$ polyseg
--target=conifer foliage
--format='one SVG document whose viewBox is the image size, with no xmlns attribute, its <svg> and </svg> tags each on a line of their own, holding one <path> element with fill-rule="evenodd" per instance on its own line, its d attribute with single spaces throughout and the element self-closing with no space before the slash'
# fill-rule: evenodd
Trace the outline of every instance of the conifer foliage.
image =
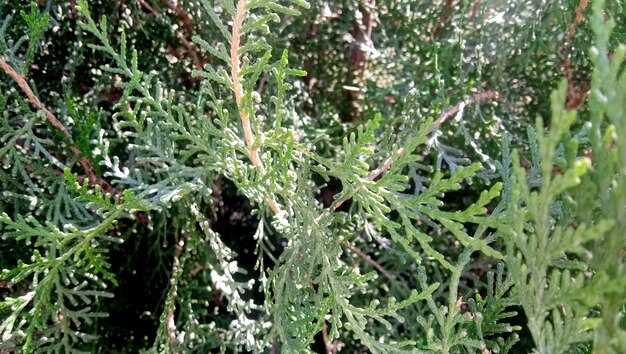
<svg viewBox="0 0 626 354">
<path fill-rule="evenodd" d="M 97 353 L 102 352 L 197 353 L 218 352 L 289 353 L 626 353 L 626 50 L 617 21 L 625 19 L 621 3 L 560 0 L 537 8 L 539 18 L 527 13 L 535 1 L 383 1 L 229 0 L 47 1 L 20 6 L 23 1 L 8 0 L 0 9 L 0 353 Z"/>
</svg>

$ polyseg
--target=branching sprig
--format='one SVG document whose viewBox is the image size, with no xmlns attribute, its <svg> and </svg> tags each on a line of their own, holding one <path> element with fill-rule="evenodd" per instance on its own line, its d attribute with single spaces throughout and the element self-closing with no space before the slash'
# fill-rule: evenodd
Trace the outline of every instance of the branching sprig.
<svg viewBox="0 0 626 354">
<path fill-rule="evenodd" d="M 500 72 L 511 55 L 501 55 L 482 39 L 503 29 L 493 23 L 530 7 L 532 0 L 515 0 L 509 7 L 448 1 L 440 11 L 435 3 L 320 1 L 311 6 L 304 0 L 190 0 L 183 3 L 144 1 L 122 4 L 120 14 L 94 18 L 86 0 L 60 7 L 81 14 L 70 21 L 88 35 L 75 41 L 91 59 L 82 63 L 67 63 L 71 76 L 87 67 L 98 82 L 76 96 L 74 84 L 63 83 L 64 95 L 37 96 L 47 91 L 27 79 L 49 21 L 63 20 L 36 8 L 21 12 L 28 33 L 16 41 L 6 40 L 9 20 L 0 22 L 0 68 L 9 80 L 0 94 L 0 186 L 0 250 L 19 253 L 0 261 L 0 351 L 67 353 L 103 350 L 111 335 L 106 310 L 127 299 L 111 299 L 117 287 L 127 285 L 118 276 L 153 264 L 160 281 L 149 292 L 162 297 L 157 306 L 142 312 L 155 326 L 157 335 L 128 350 L 147 349 L 148 353 L 223 352 L 311 353 L 320 333 L 327 350 L 370 351 L 374 353 L 504 353 L 525 350 L 540 353 L 567 353 L 580 344 L 600 353 L 619 353 L 626 345 L 623 327 L 626 176 L 624 47 L 610 45 L 612 24 L 601 0 L 596 0 L 590 24 L 597 38 L 590 55 L 594 68 L 589 96 L 588 124 L 577 124 L 566 82 L 552 95 L 549 129 L 541 118 L 528 132 L 527 150 L 510 151 L 523 140 L 505 131 L 515 115 L 535 117 L 536 110 L 526 108 L 536 86 L 522 85 L 530 99 L 516 102 L 517 81 L 505 85 L 483 76 L 482 69 Z M 359 122 L 340 122 L 336 87 L 346 89 L 342 62 L 356 62 L 340 51 L 345 41 L 369 58 L 361 73 Z M 152 38 L 144 18 L 164 21 L 159 9 L 172 10 L 182 21 L 184 33 L 171 21 L 164 30 L 179 48 Z M 586 32 L 582 0 L 578 5 L 559 0 L 538 10 L 573 10 L 578 34 Z M 527 59 L 540 52 L 520 44 L 514 33 L 504 49 Z M 517 19 L 535 26 L 549 27 L 555 22 L 523 13 Z M 535 62 L 547 88 L 557 69 Z M 150 248 L 147 257 L 128 257 L 129 244 Z M 326 40 L 342 42 L 329 51 L 313 49 Z M 163 79 L 174 67 L 187 72 L 172 81 Z M 464 137 L 468 150 L 441 141 Z M 535 348 L 518 338 L 527 328 Z M 573 53 L 575 36 L 569 31 L 565 45 Z M 465 120 L 470 105 L 481 119 Z M 297 17 L 304 8 L 311 12 L 313 21 Z M 130 259 L 125 267 L 108 253 Z M 503 134 L 502 145 L 494 148 L 492 138 Z M 439 60 L 445 56 L 461 58 L 452 64 Z M 459 123 L 456 135 L 444 122 Z M 304 28 L 305 44 L 293 28 Z M 202 50 L 195 53 L 188 37 Z M 146 43 L 159 51 L 143 51 Z M 151 62 L 155 52 L 166 55 Z M 141 36 L 134 27 L 148 29 Z"/>
</svg>

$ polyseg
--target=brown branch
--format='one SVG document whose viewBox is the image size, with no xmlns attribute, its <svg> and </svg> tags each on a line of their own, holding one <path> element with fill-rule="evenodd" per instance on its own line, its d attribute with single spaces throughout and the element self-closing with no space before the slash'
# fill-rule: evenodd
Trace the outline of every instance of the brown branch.
<svg viewBox="0 0 626 354">
<path fill-rule="evenodd" d="M 434 121 L 433 126 L 436 129 L 438 129 L 440 125 L 452 116 L 456 114 L 463 108 L 468 105 L 479 103 L 483 101 L 490 100 L 497 100 L 501 99 L 500 93 L 495 91 L 487 91 L 482 93 L 476 94 L 466 99 L 462 102 L 450 108 L 445 112 L 443 113 Z"/>
<path fill-rule="evenodd" d="M 178 352 L 174 349 L 177 341 L 176 338 L 176 326 L 174 318 L 174 313 L 172 309 L 170 309 L 169 311 L 168 309 L 166 320 L 168 331 L 170 342 L 171 352 L 174 354 L 178 354 Z"/>
<path fill-rule="evenodd" d="M 480 4 L 480 0 L 473 0 L 471 7 L 470 14 L 470 21 L 473 21 L 476 17 L 478 9 Z"/>
<path fill-rule="evenodd" d="M 584 16 L 584 12 L 588 6 L 588 0 L 580 0 L 580 1 L 575 11 L 575 16 L 574 20 L 569 29 L 568 32 L 566 43 L 569 45 L 571 41 L 577 30 L 578 25 L 583 22 L 585 18 Z"/>
<path fill-rule="evenodd" d="M 189 34 L 194 32 L 194 26 L 193 17 L 179 6 L 171 1 L 165 0 L 167 5 L 181 21 Z"/>
<path fill-rule="evenodd" d="M 383 173 L 387 171 L 391 166 L 393 161 L 392 157 L 388 157 L 383 163 L 380 167 L 372 171 L 368 177 L 367 176 L 367 181 L 373 181 L 379 176 Z M 404 152 L 404 148 L 401 148 L 397 151 L 396 156 L 401 156 Z"/>
<path fill-rule="evenodd" d="M 325 320 L 323 321 L 322 336 L 326 351 L 325 353 L 328 354 L 335 354 L 339 352 L 340 352 L 344 345 L 345 344 L 337 340 L 331 340 L 328 335 L 328 327 Z"/>
<path fill-rule="evenodd" d="M 261 160 L 260 161 L 258 148 L 254 147 L 254 136 L 251 125 L 249 114 L 243 106 L 243 100 L 244 92 L 241 84 L 240 71 L 240 64 L 239 51 L 241 40 L 241 31 L 246 13 L 246 0 L 239 0 L 237 6 L 236 14 L 233 20 L 232 31 L 230 57 L 231 55 L 231 77 L 233 84 L 233 89 L 240 116 L 247 145 L 253 165 L 259 169 L 259 173 L 262 178 L 266 173 Z M 268 198 L 267 200 L 270 207 L 276 214 L 280 212 L 280 208 L 274 199 Z"/>
<path fill-rule="evenodd" d="M 178 32 L 178 36 L 181 41 L 188 51 L 188 52 L 191 56 L 195 66 L 197 70 L 202 70 L 203 66 L 202 62 L 200 60 L 195 50 L 192 45 L 185 37 L 181 32 Z"/>
<path fill-rule="evenodd" d="M 269 76 L 267 72 L 266 73 L 265 71 L 259 80 L 259 82 L 255 91 L 260 94 L 263 92 L 264 87 L 266 83 L 269 78 Z"/>
<path fill-rule="evenodd" d="M 72 19 L 76 17 L 76 0 L 70 0 L 70 7 L 71 11 L 70 18 L 72 18 Z"/>
<path fill-rule="evenodd" d="M 580 0 L 576 8 L 574 21 L 573 21 L 568 30 L 566 38 L 561 48 L 561 51 L 563 56 L 562 69 L 565 73 L 568 84 L 568 88 L 567 97 L 565 105 L 565 109 L 577 109 L 585 100 L 589 93 L 589 86 L 587 83 L 583 83 L 580 88 L 576 87 L 574 80 L 574 75 L 569 58 L 569 52 L 573 38 L 577 31 L 578 25 L 585 20 L 584 13 L 585 10 L 588 6 L 589 0 Z"/>
<path fill-rule="evenodd" d="M 245 137 L 252 160 L 253 164 L 258 167 L 262 165 L 258 155 L 258 150 L 253 147 L 254 137 L 253 135 L 248 112 L 242 107 L 244 94 L 240 79 L 240 66 L 239 49 L 241 41 L 241 29 L 245 16 L 246 11 L 245 6 L 246 0 L 239 0 L 238 2 L 236 15 L 233 21 L 232 32 L 230 56 L 231 56 L 231 75 L 233 83 L 233 89 L 238 107 L 240 111 L 240 117 L 242 121 Z"/>
<path fill-rule="evenodd" d="M 194 277 L 200 272 L 208 268 L 206 265 L 198 264 L 197 263 L 193 270 L 192 269 L 189 273 L 189 277 L 193 278 Z"/>
<path fill-rule="evenodd" d="M 376 15 L 374 11 L 376 8 L 376 0 L 363 0 L 359 3 L 357 11 L 362 16 L 356 16 L 353 26 L 353 40 L 350 46 L 349 51 L 350 61 L 353 69 L 352 74 L 352 84 L 358 90 L 345 90 L 345 97 L 349 104 L 350 110 L 346 116 L 342 117 L 345 120 L 354 122 L 360 120 L 363 113 L 363 102 L 365 98 L 365 75 L 367 71 L 367 66 L 370 55 L 369 49 L 365 49 L 364 46 L 373 47 L 372 35 L 373 33 L 373 28 L 376 24 Z"/>
<path fill-rule="evenodd" d="M 16 72 L 6 61 L 4 57 L 0 56 L 0 66 L 18 85 L 26 95 L 29 101 L 38 109 L 44 112 L 49 122 L 64 134 L 67 138 L 71 140 L 71 135 L 69 132 L 50 110 L 45 107 L 31 89 L 23 76 Z M 84 170 L 87 177 L 92 185 L 100 185 L 104 192 L 108 192 L 117 194 L 121 194 L 114 189 L 108 182 L 96 176 L 92 163 L 87 157 L 81 157 L 81 152 L 76 146 L 70 146 L 70 150 L 75 156 L 79 158 L 78 162 Z"/>
<path fill-rule="evenodd" d="M 327 321 L 324 321 L 322 331 L 323 341 L 326 349 L 326 353 L 329 354 L 335 353 L 334 352 L 333 347 L 328 335 L 328 328 L 326 322 Z"/>
<path fill-rule="evenodd" d="M 446 26 L 454 10 L 454 0 L 445 0 L 444 6 L 439 20 L 437 23 L 433 32 L 433 38 L 437 41 L 440 37 L 441 33 Z"/>
<path fill-rule="evenodd" d="M 351 244 L 348 244 L 348 248 L 354 252 L 364 260 L 375 268 L 387 278 L 392 281 L 395 280 L 395 276 L 389 272 L 377 262 L 360 249 L 355 246 Z"/>
<path fill-rule="evenodd" d="M 166 1 L 167 5 L 181 21 L 185 30 L 190 37 L 194 34 L 194 26 L 193 17 L 178 5 L 173 3 L 172 1 Z M 202 70 L 203 66 L 203 62 L 200 60 L 198 55 L 195 49 L 182 32 L 177 32 L 178 36 L 181 41 L 188 51 L 191 56 L 195 66 L 197 70 Z"/>
<path fill-rule="evenodd" d="M 31 103 L 38 109 L 44 112 L 47 118 L 51 124 L 64 133 L 68 137 L 72 136 L 70 134 L 60 121 L 55 117 L 53 113 L 48 110 L 40 101 L 30 88 L 24 77 L 18 73 L 8 64 L 3 56 L 0 56 L 0 66 L 18 85 L 26 95 Z"/>
<path fill-rule="evenodd" d="M 177 5 L 169 1 L 166 1 L 168 8 L 172 10 L 182 23 L 184 28 L 188 35 L 194 35 L 194 27 L 192 17 Z M 195 49 L 191 43 L 181 31 L 177 31 L 176 33 L 181 42 L 191 57 L 196 69 L 201 70 L 203 66 L 203 64 L 198 55 Z M 156 17 L 160 17 L 160 13 L 152 6 L 144 0 L 137 0 L 139 4 Z"/>
<path fill-rule="evenodd" d="M 155 16 L 159 16 L 159 13 L 148 3 L 144 0 L 137 0 L 142 7 L 143 7 L 150 12 Z"/>
</svg>

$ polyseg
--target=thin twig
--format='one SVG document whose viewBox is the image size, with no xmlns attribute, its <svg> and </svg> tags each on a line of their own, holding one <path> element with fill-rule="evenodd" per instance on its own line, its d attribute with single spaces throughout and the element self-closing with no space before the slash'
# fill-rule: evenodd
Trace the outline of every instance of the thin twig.
<svg viewBox="0 0 626 354">
<path fill-rule="evenodd" d="M 482 93 L 476 94 L 466 99 L 462 102 L 450 108 L 446 112 L 442 113 L 434 122 L 433 127 L 438 129 L 440 125 L 452 116 L 459 112 L 463 108 L 466 106 L 488 100 L 499 100 L 501 97 L 500 93 L 495 91 L 487 91 Z"/>
<path fill-rule="evenodd" d="M 575 18 L 568 31 L 567 39 L 566 41 L 567 45 L 571 44 L 572 39 L 576 33 L 578 25 L 583 22 L 585 18 L 584 16 L 584 12 L 588 6 L 589 0 L 580 0 L 575 11 Z"/>
<path fill-rule="evenodd" d="M 255 91 L 260 94 L 262 93 L 265 85 L 269 77 L 268 73 L 267 72 L 263 73 L 263 74 L 259 80 L 259 82 Z"/>
<path fill-rule="evenodd" d="M 589 85 L 584 83 L 577 88 L 574 79 L 574 74 L 571 67 L 571 63 L 569 57 L 569 51 L 574 37 L 577 31 L 578 26 L 585 20 L 584 12 L 590 2 L 587 0 L 580 0 L 575 11 L 575 17 L 569 29 L 565 40 L 561 48 L 563 59 L 562 64 L 562 68 L 566 76 L 568 84 L 568 88 L 567 97 L 565 105 L 565 109 L 576 109 L 583 104 L 589 93 Z"/>
<path fill-rule="evenodd" d="M 7 63 L 4 57 L 0 56 L 0 66 L 18 85 L 26 95 L 29 101 L 38 109 L 44 112 L 49 122 L 66 136 L 71 141 L 71 135 L 69 132 L 50 110 L 47 109 L 34 93 L 27 83 L 25 78 L 14 70 L 12 66 Z M 105 193 L 108 192 L 119 194 L 108 182 L 96 176 L 95 171 L 91 162 L 88 157 L 81 157 L 81 152 L 76 146 L 70 146 L 70 151 L 79 158 L 78 162 L 84 170 L 87 177 L 92 185 L 100 185 Z"/>
<path fill-rule="evenodd" d="M 159 16 L 159 13 L 148 3 L 144 0 L 137 0 L 141 6 L 142 6 L 147 10 L 153 14 L 155 16 Z"/>
<path fill-rule="evenodd" d="M 276 342 L 273 342 L 271 347 L 270 350 L 270 354 L 275 354 L 276 352 Z"/>
<path fill-rule="evenodd" d="M 185 37 L 181 32 L 178 32 L 178 36 L 181 41 L 188 51 L 191 56 L 195 66 L 197 70 L 202 70 L 203 66 L 203 65 L 198 56 L 192 45 Z"/>
<path fill-rule="evenodd" d="M 172 309 L 169 309 L 167 315 L 166 320 L 168 331 L 170 342 L 171 351 L 173 354 L 177 354 L 177 351 L 174 349 L 176 344 L 176 326 L 174 318 L 174 313 Z"/>
<path fill-rule="evenodd" d="M 389 272 L 377 262 L 360 249 L 355 246 L 356 245 L 348 244 L 348 248 L 354 252 L 368 263 L 378 270 L 381 273 L 387 278 L 392 281 L 395 280 L 395 276 Z"/>
<path fill-rule="evenodd" d="M 72 19 L 76 17 L 76 0 L 70 0 L 70 7 L 71 11 L 70 18 L 72 18 Z"/>
<path fill-rule="evenodd" d="M 470 21 L 473 21 L 476 17 L 478 9 L 480 4 L 480 0 L 473 0 L 471 7 L 470 14 Z"/>
<path fill-rule="evenodd" d="M 233 22 L 232 31 L 231 48 L 230 52 L 231 56 L 231 75 L 233 83 L 233 89 L 238 107 L 240 111 L 240 117 L 242 121 L 245 137 L 252 160 L 253 164 L 263 170 L 262 164 L 258 155 L 258 150 L 253 147 L 254 139 L 248 112 L 242 107 L 244 94 L 240 79 L 240 65 L 239 50 L 241 38 L 241 29 L 245 16 L 246 11 L 245 6 L 246 0 L 239 0 L 236 15 Z"/>
<path fill-rule="evenodd" d="M 465 106 L 488 100 L 497 100 L 501 99 L 500 93 L 495 91 L 488 91 L 474 95 L 466 99 L 462 102 L 452 107 L 443 113 L 434 121 L 433 126 L 434 129 L 438 129 L 441 124 L 458 112 Z M 399 157 L 405 153 L 404 148 L 400 148 L 395 154 L 389 157 L 383 162 L 381 166 L 371 172 L 365 180 L 370 182 L 375 180 L 390 168 L 395 158 Z M 346 196 L 332 205 L 333 210 L 337 209 L 361 190 L 361 185 L 355 189 L 355 192 Z"/>
<path fill-rule="evenodd" d="M 438 22 L 435 26 L 433 33 L 433 37 L 436 41 L 440 38 L 440 34 L 447 25 L 448 21 L 451 17 L 454 10 L 454 0 L 445 0 L 444 6 L 440 18 Z"/>
<path fill-rule="evenodd" d="M 47 118 L 51 123 L 51 124 L 64 133 L 67 137 L 71 136 L 67 129 L 63 125 L 40 101 L 31 89 L 23 76 L 18 73 L 8 64 L 3 56 L 0 56 L 0 66 L 18 85 L 26 95 L 31 103 L 37 108 L 45 113 Z"/>
<path fill-rule="evenodd" d="M 179 5 L 174 3 L 175 2 L 169 0 L 165 0 L 167 5 L 181 21 L 189 34 L 192 34 L 194 31 L 194 26 L 193 17 L 183 9 Z"/>
<path fill-rule="evenodd" d="M 259 173 L 261 177 L 265 176 L 265 170 L 259 156 L 258 148 L 254 147 L 254 136 L 251 125 L 249 114 L 243 106 L 243 100 L 244 92 L 241 84 L 240 71 L 240 64 L 239 51 L 241 40 L 241 31 L 246 13 L 246 0 L 239 0 L 237 6 L 236 14 L 233 20 L 230 56 L 231 56 L 231 76 L 233 84 L 233 89 L 243 128 L 248 150 L 250 154 L 253 165 L 259 169 Z M 275 199 L 267 198 L 268 203 L 273 212 L 277 214 L 281 211 Z"/>
<path fill-rule="evenodd" d="M 188 35 L 191 36 L 194 34 L 194 26 L 193 17 L 178 5 L 170 1 L 166 1 L 168 7 L 170 8 L 183 24 L 183 26 Z M 203 64 L 198 55 L 195 49 L 192 44 L 188 41 L 186 37 L 183 33 L 179 31 L 178 36 L 181 41 L 188 51 L 191 56 L 195 66 L 197 70 L 202 70 Z"/>
<path fill-rule="evenodd" d="M 168 8 L 170 8 L 183 24 L 184 29 L 188 32 L 188 35 L 193 35 L 194 31 L 193 21 L 190 15 L 188 14 L 177 5 L 169 1 L 166 1 Z M 197 70 L 202 70 L 203 65 L 196 51 L 191 43 L 181 31 L 177 31 L 176 33 L 183 45 L 191 56 L 194 65 Z M 137 0 L 139 4 L 156 17 L 160 16 L 159 12 L 145 0 Z"/>
<path fill-rule="evenodd" d="M 367 0 L 365 1 L 360 1 L 357 10 L 360 16 L 355 16 L 352 35 L 353 39 L 349 49 L 349 56 L 353 71 L 352 84 L 358 90 L 345 90 L 345 97 L 348 102 L 351 109 L 347 116 L 341 118 L 345 120 L 354 121 L 360 120 L 363 114 L 363 103 L 365 96 L 365 74 L 367 70 L 368 62 L 370 55 L 370 50 L 365 47 L 373 47 L 373 39 L 372 41 L 373 28 L 376 24 L 376 0 Z"/>
<path fill-rule="evenodd" d="M 381 166 L 371 172 L 365 180 L 371 182 L 373 181 L 390 168 L 394 160 L 394 157 L 399 157 L 405 153 L 404 148 L 400 148 L 393 157 L 391 156 L 386 159 Z M 333 209 L 336 210 L 347 201 L 352 198 L 354 194 L 359 192 L 362 188 L 360 186 L 355 189 L 354 193 L 349 194 L 334 204 Z"/>
<path fill-rule="evenodd" d="M 334 352 L 332 344 L 330 341 L 328 334 L 328 328 L 326 322 L 327 321 L 324 321 L 322 331 L 323 341 L 326 349 L 326 353 L 329 354 L 333 354 Z"/>
</svg>

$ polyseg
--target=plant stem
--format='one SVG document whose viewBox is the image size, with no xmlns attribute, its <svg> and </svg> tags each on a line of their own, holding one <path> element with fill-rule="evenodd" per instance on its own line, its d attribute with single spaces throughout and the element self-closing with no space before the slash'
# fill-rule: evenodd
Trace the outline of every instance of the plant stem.
<svg viewBox="0 0 626 354">
<path fill-rule="evenodd" d="M 231 77 L 233 85 L 233 89 L 240 116 L 247 145 L 253 165 L 259 169 L 260 176 L 264 177 L 266 173 L 261 160 L 260 161 L 258 148 L 254 147 L 254 136 L 250 120 L 249 114 L 243 105 L 243 100 L 244 92 L 241 84 L 240 71 L 240 66 L 239 49 L 241 41 L 241 31 L 246 13 L 246 0 L 239 0 L 237 5 L 236 14 L 233 20 L 230 55 L 231 57 Z M 267 202 L 274 213 L 278 214 L 280 210 L 279 206 L 273 198 L 268 197 Z"/>
<path fill-rule="evenodd" d="M 502 96 L 496 91 L 487 91 L 485 92 L 476 94 L 466 99 L 462 102 L 450 108 L 444 112 L 434 121 L 432 126 L 434 130 L 438 129 L 440 125 L 452 116 L 457 113 L 467 105 L 475 104 L 487 100 L 500 100 Z M 390 156 L 376 169 L 371 172 L 365 180 L 370 182 L 373 181 L 390 168 L 393 162 L 393 156 Z M 359 193 L 361 187 L 357 187 L 353 194 L 348 195 L 335 203 L 330 207 L 334 210 L 338 209 L 341 205 L 353 197 L 354 193 Z M 395 157 L 399 157 L 405 153 L 405 149 L 400 147 L 395 154 Z"/>
<path fill-rule="evenodd" d="M 0 56 L 0 66 L 18 85 L 26 95 L 31 103 L 38 109 L 44 112 L 47 118 L 51 124 L 64 133 L 68 137 L 72 137 L 67 130 L 59 120 L 42 104 L 38 98 L 30 88 L 24 77 L 18 73 L 8 64 L 3 56 Z"/>
<path fill-rule="evenodd" d="M 371 182 L 373 181 L 390 168 L 393 162 L 393 156 L 390 156 L 385 160 L 381 166 L 371 172 L 365 180 Z M 335 203 L 336 204 L 332 207 L 334 211 L 339 208 L 345 202 L 353 197 L 354 193 L 349 195 L 348 195 L 342 199 Z M 403 148 L 399 148 L 395 155 L 399 157 L 405 152 Z M 357 193 L 360 191 L 361 187 L 357 187 L 354 192 Z"/>
<path fill-rule="evenodd" d="M 30 102 L 38 109 L 44 112 L 49 122 L 58 129 L 70 140 L 72 139 L 71 134 L 55 115 L 49 110 L 43 104 L 29 86 L 24 77 L 15 71 L 15 70 L 11 65 L 7 63 L 4 57 L 0 55 L 0 66 L 18 85 L 25 94 Z M 100 185 L 105 193 L 114 193 L 120 195 L 119 191 L 117 191 L 106 181 L 96 176 L 93 165 L 88 157 L 81 157 L 81 152 L 76 146 L 70 146 L 69 149 L 75 156 L 79 158 L 78 162 L 83 169 L 91 185 Z"/>
<path fill-rule="evenodd" d="M 496 91 L 487 91 L 485 92 L 479 93 L 469 97 L 460 103 L 452 107 L 438 117 L 433 124 L 434 127 L 437 128 L 444 122 L 448 119 L 453 115 L 457 113 L 463 108 L 467 105 L 478 103 L 487 100 L 497 100 L 501 99 L 500 93 Z"/>
<path fill-rule="evenodd" d="M 348 244 L 347 247 L 354 252 L 364 260 L 375 268 L 387 278 L 392 281 L 395 280 L 395 276 L 387 271 L 384 267 L 374 260 L 364 252 L 362 250 L 351 244 Z"/>
</svg>

